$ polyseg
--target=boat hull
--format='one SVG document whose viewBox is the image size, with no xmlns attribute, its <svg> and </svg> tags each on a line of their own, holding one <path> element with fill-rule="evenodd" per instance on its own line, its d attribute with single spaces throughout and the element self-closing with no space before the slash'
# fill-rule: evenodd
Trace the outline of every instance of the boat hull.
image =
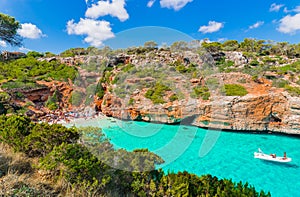
<svg viewBox="0 0 300 197">
<path fill-rule="evenodd" d="M 254 158 L 260 159 L 262 160 L 276 162 L 283 163 L 287 163 L 292 161 L 292 159 L 288 157 L 284 158 L 285 157 L 274 157 L 270 155 L 262 153 L 256 152 L 254 152 Z"/>
</svg>

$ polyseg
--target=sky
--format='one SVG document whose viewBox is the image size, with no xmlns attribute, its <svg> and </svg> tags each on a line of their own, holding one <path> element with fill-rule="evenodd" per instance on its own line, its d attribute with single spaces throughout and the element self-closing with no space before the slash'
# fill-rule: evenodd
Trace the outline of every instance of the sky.
<svg viewBox="0 0 300 197">
<path fill-rule="evenodd" d="M 108 46 L 114 49 L 137 46 L 142 46 L 144 42 L 152 40 L 160 45 L 170 45 L 176 41 L 186 41 L 207 39 L 211 41 L 217 41 L 236 40 L 241 41 L 247 38 L 270 40 L 278 42 L 300 43 L 300 0 L 294 0 L 285 1 L 269 0 L 229 0 L 225 1 L 191 0 L 78 0 L 69 1 L 58 0 L 0 0 L 0 12 L 12 16 L 21 23 L 21 27 L 18 32 L 24 39 L 22 47 L 11 47 L 0 39 L 0 51 L 4 50 L 28 52 L 32 51 L 59 53 L 69 48 L 94 46 L 100 48 Z"/>
</svg>

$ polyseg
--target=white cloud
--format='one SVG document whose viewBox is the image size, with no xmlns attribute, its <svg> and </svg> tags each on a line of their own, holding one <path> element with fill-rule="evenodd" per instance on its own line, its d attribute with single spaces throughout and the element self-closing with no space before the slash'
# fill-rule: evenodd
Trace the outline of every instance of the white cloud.
<svg viewBox="0 0 300 197">
<path fill-rule="evenodd" d="M 300 6 L 298 6 L 294 9 L 292 10 L 295 12 L 300 13 Z"/>
<path fill-rule="evenodd" d="M 23 23 L 25 24 L 21 24 L 21 28 L 18 30 L 18 34 L 23 37 L 26 38 L 33 39 L 37 39 L 45 36 L 42 32 L 36 25 L 29 23 Z"/>
<path fill-rule="evenodd" d="M 78 35 L 86 35 L 86 37 L 84 41 L 92 45 L 92 46 L 99 47 L 103 45 L 103 41 L 114 37 L 114 33 L 111 30 L 110 23 L 106 21 L 100 21 L 92 19 L 82 19 L 82 17 L 78 23 L 74 23 L 74 20 L 68 21 L 67 24 L 67 31 L 70 36 L 71 34 Z"/>
<path fill-rule="evenodd" d="M 180 10 L 182 8 L 188 3 L 194 1 L 192 0 L 160 0 L 160 4 L 162 8 L 174 9 L 176 11 Z"/>
<path fill-rule="evenodd" d="M 19 50 L 26 52 L 32 51 L 32 50 L 24 47 L 20 47 Z"/>
<path fill-rule="evenodd" d="M 284 13 L 288 13 L 293 12 L 300 13 L 300 6 L 296 6 L 295 8 L 290 10 L 286 7 L 285 7 L 283 11 Z"/>
<path fill-rule="evenodd" d="M 204 33 L 204 34 L 209 33 L 217 32 L 218 31 L 222 28 L 223 28 L 224 24 L 219 22 L 211 21 L 209 21 L 208 26 L 201 26 L 198 31 Z"/>
<path fill-rule="evenodd" d="M 300 13 L 297 14 L 293 16 L 289 15 L 288 15 L 282 18 L 279 22 L 280 23 L 278 28 L 276 29 L 280 32 L 290 34 L 295 34 L 296 32 L 296 31 L 300 30 L 300 22 L 299 24 L 300 18 Z"/>
<path fill-rule="evenodd" d="M 227 38 L 220 38 L 216 41 L 219 42 L 223 42 L 227 40 Z"/>
<path fill-rule="evenodd" d="M 0 46 L 5 48 L 6 46 L 7 48 L 7 43 L 5 41 L 1 40 L 0 41 Z"/>
<path fill-rule="evenodd" d="M 91 18 L 96 19 L 102 16 L 110 15 L 114 17 L 117 17 L 120 21 L 124 21 L 128 19 L 129 17 L 129 16 L 126 9 L 125 8 L 125 0 L 112 0 L 112 2 L 109 0 L 105 1 L 98 1 L 98 3 L 93 5 L 86 10 L 85 16 Z"/>
<path fill-rule="evenodd" d="M 274 4 L 271 4 L 269 11 L 272 12 L 277 12 L 285 5 L 283 4 L 279 4 L 277 5 L 276 3 L 272 3 Z"/>
<path fill-rule="evenodd" d="M 147 3 L 147 7 L 151 8 L 155 2 L 157 0 L 151 0 Z"/>
<path fill-rule="evenodd" d="M 254 24 L 250 26 L 249 25 L 249 29 L 254 29 L 259 27 L 263 25 L 264 23 L 264 21 L 259 21 Z"/>
</svg>

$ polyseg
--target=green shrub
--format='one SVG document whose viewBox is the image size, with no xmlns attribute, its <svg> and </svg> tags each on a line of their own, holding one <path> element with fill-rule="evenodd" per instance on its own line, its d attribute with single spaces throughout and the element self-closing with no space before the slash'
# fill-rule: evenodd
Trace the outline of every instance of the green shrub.
<svg viewBox="0 0 300 197">
<path fill-rule="evenodd" d="M 288 86 L 289 82 L 283 79 L 276 79 L 272 81 L 272 86 L 279 88 L 284 88 L 287 84 Z"/>
<path fill-rule="evenodd" d="M 219 79 L 215 78 L 210 78 L 206 80 L 205 83 L 208 88 L 212 90 L 215 90 L 220 86 Z"/>
<path fill-rule="evenodd" d="M 252 60 L 250 63 L 251 66 L 258 66 L 259 64 L 260 63 L 256 60 Z"/>
<path fill-rule="evenodd" d="M 170 91 L 170 88 L 167 86 L 161 83 L 156 83 L 154 87 L 147 90 L 146 94 L 145 92 L 145 97 L 149 99 L 155 104 L 165 103 L 165 99 L 164 101 L 163 97 L 164 96 L 166 91 Z"/>
<path fill-rule="evenodd" d="M 284 88 L 293 96 L 299 96 L 300 94 L 300 88 L 298 87 L 293 87 L 289 85 L 285 85 Z"/>
<path fill-rule="evenodd" d="M 51 79 L 63 81 L 67 81 L 68 79 L 75 80 L 77 73 L 77 69 L 73 66 L 69 66 L 62 64 L 58 61 L 53 61 L 49 62 L 45 61 L 39 61 L 33 57 L 29 57 L 10 61 L 5 63 L 1 63 L 0 68 L 0 79 L 14 79 L 20 81 L 24 83 L 27 81 L 34 81 L 37 79 L 42 80 Z"/>
<path fill-rule="evenodd" d="M 84 97 L 85 99 L 85 94 L 83 92 L 77 91 L 73 91 L 70 98 L 70 103 L 75 106 L 79 106 L 82 104 Z"/>
<path fill-rule="evenodd" d="M 194 87 L 192 92 L 191 95 L 192 98 L 200 98 L 200 97 L 204 100 L 209 100 L 210 96 L 209 88 L 206 86 L 198 86 Z"/>
<path fill-rule="evenodd" d="M 47 108 L 49 108 L 51 110 L 55 110 L 59 108 L 59 103 L 58 105 L 59 100 L 59 96 L 60 98 L 59 93 L 60 95 L 59 91 L 55 90 L 52 96 L 49 96 L 48 99 L 45 104 Z"/>
<path fill-rule="evenodd" d="M 224 92 L 226 96 L 244 96 L 248 94 L 247 90 L 241 85 L 237 84 L 225 84 L 224 87 Z"/>
<path fill-rule="evenodd" d="M 178 100 L 178 98 L 177 94 L 172 94 L 169 98 L 170 101 L 172 102 L 176 100 Z"/>
<path fill-rule="evenodd" d="M 44 87 L 40 85 L 35 82 L 29 81 L 24 82 L 22 81 L 17 80 L 15 81 L 11 81 L 3 83 L 1 87 L 4 89 L 10 90 L 15 89 L 21 89 L 26 90 L 33 89 L 41 87 Z"/>
<path fill-rule="evenodd" d="M 13 115 L 8 117 L 4 115 L 0 115 L 0 142 L 3 142 L 7 144 L 12 147 L 15 151 L 23 151 L 24 149 L 24 141 L 25 137 L 29 135 L 32 127 L 31 121 L 28 117 L 22 116 L 17 116 Z"/>
<path fill-rule="evenodd" d="M 181 65 L 176 66 L 176 70 L 180 73 L 186 73 L 188 70 L 184 65 L 180 64 Z"/>
<path fill-rule="evenodd" d="M 99 82 L 98 83 L 95 90 L 97 96 L 101 99 L 102 99 L 105 94 L 105 91 L 102 85 L 101 81 Z"/>
<path fill-rule="evenodd" d="M 126 73 L 132 69 L 135 68 L 135 65 L 132 64 L 129 64 L 125 65 L 122 69 L 122 71 Z"/>
<path fill-rule="evenodd" d="M 78 140 L 79 136 L 77 129 L 73 128 L 67 128 L 61 125 L 57 124 L 53 124 L 51 125 L 47 123 L 43 123 L 39 124 L 34 124 L 30 130 L 30 134 L 25 137 L 24 140 L 24 149 L 21 151 L 32 157 L 33 156 L 37 156 L 39 157 L 44 156 L 51 152 L 54 147 L 59 145 L 63 143 L 74 143 Z"/>
<path fill-rule="evenodd" d="M 44 168 L 48 170 L 55 171 L 60 170 L 59 174 L 70 183 L 80 186 L 89 190 L 92 190 L 98 187 L 99 189 L 107 184 L 112 180 L 109 174 L 105 174 L 103 170 L 107 167 L 92 154 L 91 154 L 87 148 L 82 145 L 78 144 L 69 144 L 63 143 L 59 146 L 54 147 L 53 151 L 45 157 L 41 159 L 41 163 L 40 167 Z"/>
<path fill-rule="evenodd" d="M 61 125 L 56 124 L 50 125 L 47 123 L 42 123 L 40 124 L 36 123 L 32 123 L 28 117 L 20 116 L 13 115 L 8 117 L 2 115 L 0 118 L 0 142 L 3 142 L 9 145 L 16 151 L 23 152 L 30 156 L 37 156 L 41 157 L 47 154 L 52 150 L 54 146 L 57 146 L 64 142 L 67 143 L 73 143 L 77 141 L 79 137 L 78 131 L 74 128 L 69 129 Z"/>
<path fill-rule="evenodd" d="M 218 68 L 220 72 L 232 72 L 230 71 L 234 68 L 230 68 L 234 66 L 234 62 L 230 60 L 225 61 L 225 58 L 223 58 L 215 63 L 217 64 L 215 65 L 218 65 Z"/>
<path fill-rule="evenodd" d="M 133 98 L 130 98 L 128 102 L 128 105 L 133 105 L 135 101 Z"/>
</svg>

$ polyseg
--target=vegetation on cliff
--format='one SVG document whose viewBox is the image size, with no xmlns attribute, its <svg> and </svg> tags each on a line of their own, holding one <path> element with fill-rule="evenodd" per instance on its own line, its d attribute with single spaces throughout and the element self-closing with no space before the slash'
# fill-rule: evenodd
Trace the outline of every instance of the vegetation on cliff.
<svg viewBox="0 0 300 197">
<path fill-rule="evenodd" d="M 0 116 L 0 141 L 2 147 L 8 146 L 11 148 L 1 148 L 0 180 L 5 180 L 0 187 L 0 195 L 49 195 L 53 196 L 66 195 L 89 196 L 111 195 L 116 196 L 122 195 L 137 196 L 195 196 L 200 195 L 211 196 L 239 196 L 243 195 L 248 196 L 271 196 L 261 191 L 259 194 L 251 185 L 240 183 L 236 184 L 229 180 L 223 179 L 219 179 L 210 175 L 205 175 L 200 177 L 186 172 L 174 174 L 175 173 L 165 173 L 160 170 L 155 170 L 155 165 L 163 162 L 161 158 L 145 149 L 136 150 L 132 152 L 128 152 L 124 150 L 114 150 L 112 146 L 102 133 L 100 129 L 96 128 L 66 128 L 60 125 L 43 123 L 41 124 L 31 122 L 28 118 L 17 116 Z M 15 154 L 2 151 L 11 149 L 18 152 L 22 152 L 23 156 L 18 156 L 22 161 L 20 166 L 11 166 L 9 162 L 18 158 L 13 158 Z M 24 178 L 17 181 L 6 182 L 13 173 L 21 173 L 16 175 Z M 43 187 L 37 185 L 31 184 L 32 179 L 37 179 Z M 128 167 L 125 171 L 121 167 Z M 16 172 L 22 168 L 24 170 Z M 110 163 L 111 159 L 115 162 Z M 22 162 L 26 162 L 25 166 Z"/>
</svg>

